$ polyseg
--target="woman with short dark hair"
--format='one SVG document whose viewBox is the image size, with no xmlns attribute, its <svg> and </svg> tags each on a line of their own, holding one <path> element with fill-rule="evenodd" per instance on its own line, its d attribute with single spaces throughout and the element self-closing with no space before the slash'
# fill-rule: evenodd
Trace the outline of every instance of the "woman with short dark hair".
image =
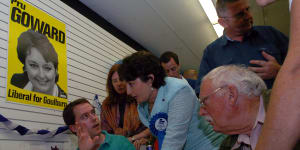
<svg viewBox="0 0 300 150">
<path fill-rule="evenodd" d="M 18 58 L 23 65 L 24 65 L 22 74 L 14 74 L 11 79 L 11 84 L 17 87 L 28 90 L 41 93 L 55 96 L 64 98 L 68 98 L 67 97 L 66 93 L 56 84 L 58 80 L 58 56 L 54 48 L 46 36 L 38 32 L 36 32 L 30 29 L 24 32 L 20 35 L 18 39 L 17 50 Z"/>
<path fill-rule="evenodd" d="M 108 95 L 103 102 L 101 112 L 101 126 L 102 130 L 106 130 L 109 133 L 113 134 L 122 135 L 128 138 L 134 145 L 138 150 L 141 144 L 146 144 L 147 141 L 146 136 L 147 138 L 150 134 L 149 130 L 143 125 L 139 119 L 137 109 L 137 105 L 136 100 L 126 94 L 126 85 L 125 81 L 121 80 L 117 71 L 121 65 L 115 63 L 111 68 L 108 74 L 107 82 L 106 86 Z"/>
<path fill-rule="evenodd" d="M 120 75 L 127 83 L 127 94 L 133 97 L 137 100 L 140 119 L 146 126 L 150 128 L 151 132 L 158 138 L 160 150 L 179 150 L 183 149 L 190 150 L 214 150 L 218 149 L 221 142 L 224 139 L 224 135 L 215 133 L 204 118 L 200 117 L 199 121 L 198 116 L 199 102 L 192 88 L 185 82 L 179 79 L 167 77 L 162 67 L 160 66 L 159 59 L 150 53 L 149 52 L 141 51 L 142 52 L 137 52 L 125 58 L 119 70 Z"/>
</svg>

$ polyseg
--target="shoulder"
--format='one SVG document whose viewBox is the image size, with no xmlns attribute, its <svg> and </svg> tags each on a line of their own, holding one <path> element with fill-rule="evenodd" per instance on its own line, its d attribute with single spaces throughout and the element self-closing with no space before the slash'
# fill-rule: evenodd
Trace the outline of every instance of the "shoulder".
<svg viewBox="0 0 300 150">
<path fill-rule="evenodd" d="M 110 105 L 110 101 L 109 97 L 106 97 L 102 103 L 102 107 L 106 107 Z"/>
<path fill-rule="evenodd" d="M 166 77 L 165 82 L 166 80 L 166 85 L 162 88 L 165 88 L 164 92 L 164 96 L 168 99 L 171 100 L 178 92 L 183 91 L 185 93 L 187 92 L 194 93 L 193 89 L 191 87 L 187 81 L 186 80 L 169 77 Z M 187 90 L 182 90 L 182 89 L 186 89 Z"/>
<path fill-rule="evenodd" d="M 14 74 L 11 79 L 11 84 L 15 86 L 20 88 L 24 88 L 28 82 L 29 80 L 27 74 L 23 73 L 21 74 Z"/>
<path fill-rule="evenodd" d="M 167 77 L 165 78 L 166 84 L 167 85 L 162 86 L 167 89 L 168 89 L 167 92 L 170 92 L 174 90 L 178 90 L 183 88 L 189 86 L 187 81 L 183 80 L 185 79 L 180 79 L 171 77 Z"/>
<path fill-rule="evenodd" d="M 274 43 L 277 43 L 277 45 L 283 46 L 282 45 L 287 47 L 288 45 L 288 40 L 289 40 L 287 36 L 278 30 L 271 26 L 254 26 L 253 29 L 259 36 L 264 38 L 265 40 L 270 41 Z"/>
<path fill-rule="evenodd" d="M 268 34 L 273 33 L 282 33 L 280 31 L 271 26 L 255 26 L 254 25 L 253 30 L 259 33 L 263 34 L 270 33 Z"/>
<path fill-rule="evenodd" d="M 67 93 L 60 88 L 59 85 L 57 85 L 58 89 L 59 92 L 58 97 L 65 98 L 67 99 Z"/>
<path fill-rule="evenodd" d="M 126 149 L 130 150 L 132 149 L 132 150 L 136 149 L 134 147 L 129 141 L 126 137 L 120 135 L 116 135 L 110 134 L 105 131 L 106 138 L 109 138 L 109 143 L 114 145 L 113 146 L 113 147 L 122 149 L 126 150 L 124 149 L 128 150 Z"/>
<path fill-rule="evenodd" d="M 227 40 L 225 36 L 224 35 L 220 37 L 211 43 L 207 46 L 206 50 L 210 50 L 211 51 L 222 46 L 224 43 L 225 45 L 226 40 Z"/>
<path fill-rule="evenodd" d="M 258 30 L 262 30 L 267 29 L 265 30 L 270 29 L 275 29 L 271 26 L 263 25 L 259 25 L 257 26 L 253 26 L 253 29 Z"/>
<path fill-rule="evenodd" d="M 213 57 L 219 54 L 220 52 L 220 51 L 224 50 L 224 46 L 226 46 L 228 42 L 228 41 L 224 34 L 223 36 L 220 37 L 213 42 L 208 45 L 205 49 L 203 53 L 203 55 L 202 62 L 204 58 L 205 59 L 208 61 L 211 61 L 212 57 Z"/>
<path fill-rule="evenodd" d="M 270 26 L 253 26 L 253 29 L 259 31 L 272 30 L 276 30 L 274 27 Z"/>
<path fill-rule="evenodd" d="M 111 136 L 109 137 L 113 140 L 116 140 L 120 142 L 120 141 L 124 142 L 122 141 L 127 142 L 128 141 L 129 142 L 124 136 L 112 134 L 107 133 L 106 136 Z"/>
</svg>

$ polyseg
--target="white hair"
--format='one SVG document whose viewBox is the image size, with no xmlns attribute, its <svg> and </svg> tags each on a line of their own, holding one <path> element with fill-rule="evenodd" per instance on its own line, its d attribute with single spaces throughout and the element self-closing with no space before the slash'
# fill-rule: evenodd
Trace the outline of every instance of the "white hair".
<svg viewBox="0 0 300 150">
<path fill-rule="evenodd" d="M 216 87 L 220 87 L 225 86 L 230 84 L 236 86 L 239 92 L 240 93 L 249 96 L 260 96 L 263 90 L 267 89 L 266 85 L 262 79 L 255 73 L 249 70 L 244 66 L 240 65 L 224 65 L 226 66 L 221 66 L 216 68 L 211 71 L 205 76 L 203 77 L 202 81 L 209 79 L 212 81 L 212 86 Z"/>
</svg>

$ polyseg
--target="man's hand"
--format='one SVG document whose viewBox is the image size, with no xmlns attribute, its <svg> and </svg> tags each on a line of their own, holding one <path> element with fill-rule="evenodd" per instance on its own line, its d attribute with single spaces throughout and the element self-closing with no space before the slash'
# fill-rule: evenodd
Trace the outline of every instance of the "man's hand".
<svg viewBox="0 0 300 150">
<path fill-rule="evenodd" d="M 278 63 L 276 59 L 272 56 L 263 51 L 262 52 L 263 57 L 268 61 L 260 60 L 250 60 L 251 65 L 252 64 L 255 64 L 260 66 L 262 67 L 247 67 L 251 70 L 256 73 L 263 79 L 270 79 L 275 78 L 277 74 L 280 69 L 281 66 Z"/>
<path fill-rule="evenodd" d="M 100 145 L 101 144 L 101 140 L 99 136 L 95 136 L 94 138 L 91 138 L 88 132 L 87 128 L 85 124 L 79 123 L 76 122 L 75 124 L 77 129 L 77 133 L 76 133 L 78 137 L 78 146 L 80 150 L 97 150 L 97 149 Z"/>
</svg>

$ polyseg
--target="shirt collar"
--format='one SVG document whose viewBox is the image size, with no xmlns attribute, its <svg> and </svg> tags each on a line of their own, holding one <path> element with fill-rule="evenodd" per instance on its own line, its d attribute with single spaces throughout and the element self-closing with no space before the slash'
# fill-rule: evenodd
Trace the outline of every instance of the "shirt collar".
<svg viewBox="0 0 300 150">
<path fill-rule="evenodd" d="M 225 31 L 224 34 L 220 37 L 221 43 L 220 41 L 221 45 L 222 46 L 223 46 L 227 45 L 228 41 L 228 39 L 226 35 L 225 36 Z"/>
<path fill-rule="evenodd" d="M 240 134 L 238 137 L 237 141 L 232 148 L 232 150 L 238 148 L 243 143 L 248 145 L 251 146 L 251 149 L 255 149 L 261 130 L 262 127 L 265 119 L 265 111 L 264 107 L 263 98 L 264 97 L 260 96 L 260 101 L 259 108 L 255 123 L 251 132 L 250 136 L 246 134 Z"/>
<path fill-rule="evenodd" d="M 57 85 L 55 84 L 53 88 L 53 92 L 52 95 L 54 96 L 58 96 L 59 95 L 59 91 Z M 33 86 L 31 82 L 30 81 L 24 86 L 26 87 L 22 88 L 28 90 L 33 91 Z"/>
<path fill-rule="evenodd" d="M 108 144 L 108 146 L 110 142 L 111 144 L 111 140 L 112 140 L 110 136 L 109 136 L 107 131 L 103 130 L 100 132 L 105 135 L 105 137 L 104 141 L 101 145 L 100 147 L 101 147 L 106 144 Z"/>
<path fill-rule="evenodd" d="M 256 119 L 256 123 L 255 126 L 258 122 L 263 124 L 265 119 L 265 110 L 263 100 L 264 102 L 263 97 L 264 96 L 260 96 L 260 102 L 259 111 Z"/>
<path fill-rule="evenodd" d="M 225 32 L 222 33 L 224 34 L 220 37 L 221 43 L 222 46 L 226 46 L 228 43 L 229 42 L 233 42 L 236 40 L 233 40 L 225 34 Z M 249 32 L 249 34 L 248 32 L 245 36 L 245 38 L 248 38 L 254 36 L 258 33 L 255 29 L 255 27 L 252 27 Z"/>
</svg>

